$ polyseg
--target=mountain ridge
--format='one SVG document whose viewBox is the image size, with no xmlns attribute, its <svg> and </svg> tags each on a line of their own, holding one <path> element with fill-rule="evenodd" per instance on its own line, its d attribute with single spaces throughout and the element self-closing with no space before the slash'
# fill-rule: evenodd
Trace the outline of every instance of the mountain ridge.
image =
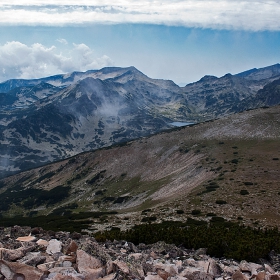
<svg viewBox="0 0 280 280">
<path fill-rule="evenodd" d="M 49 162 L 65 158 L 81 152 L 99 148 L 149 135 L 171 128 L 173 122 L 194 123 L 219 118 L 235 113 L 260 107 L 278 105 L 280 101 L 277 96 L 278 88 L 275 81 L 280 78 L 280 64 L 271 66 L 235 75 L 227 74 L 219 78 L 207 75 L 197 82 L 181 87 L 169 80 L 152 79 L 133 67 L 122 68 L 117 67 L 58 75 L 34 80 L 17 80 L 11 80 L 0 84 L 0 92 L 9 86 L 15 88 L 0 94 L 1 105 L 0 124 L 0 175 L 4 176 Z"/>
</svg>

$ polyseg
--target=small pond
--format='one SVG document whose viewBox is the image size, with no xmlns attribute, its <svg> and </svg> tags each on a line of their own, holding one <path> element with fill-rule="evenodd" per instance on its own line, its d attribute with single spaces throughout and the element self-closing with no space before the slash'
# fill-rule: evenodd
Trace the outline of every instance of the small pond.
<svg viewBox="0 0 280 280">
<path fill-rule="evenodd" d="M 170 124 L 170 125 L 178 127 L 181 127 L 191 125 L 195 123 L 189 122 L 173 122 L 171 123 Z"/>
</svg>

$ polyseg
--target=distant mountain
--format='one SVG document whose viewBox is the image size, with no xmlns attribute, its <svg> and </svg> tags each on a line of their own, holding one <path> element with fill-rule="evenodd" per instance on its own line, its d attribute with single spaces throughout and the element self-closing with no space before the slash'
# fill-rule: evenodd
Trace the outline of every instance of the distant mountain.
<svg viewBox="0 0 280 280">
<path fill-rule="evenodd" d="M 267 85 L 280 78 L 280 64 L 258 69 L 252 69 L 236 75 L 227 74 L 220 78 L 213 76 L 206 76 L 197 82 L 189 84 L 182 88 L 182 90 L 185 94 L 188 106 L 193 108 L 206 118 L 210 119 L 213 118 L 218 118 L 230 114 L 267 105 L 271 106 L 279 104 L 279 102 L 271 103 L 270 104 L 262 103 L 258 100 L 261 96 L 257 93 Z"/>
<path fill-rule="evenodd" d="M 265 68 L 251 70 L 235 75 L 227 74 L 220 78 L 212 76 L 206 76 L 197 82 L 181 87 L 168 80 L 151 79 L 134 67 L 123 68 L 111 67 L 83 72 L 75 72 L 63 75 L 57 75 L 40 79 L 26 80 L 10 80 L 0 84 L 0 177 L 75 155 L 82 152 L 104 147 L 149 135 L 171 128 L 173 122 L 190 122 L 195 123 L 222 117 L 231 114 L 254 108 L 279 104 L 279 92 L 278 81 L 280 77 L 280 65 L 276 64 Z"/>
<path fill-rule="evenodd" d="M 256 107 L 263 106 L 273 106 L 276 104 L 280 104 L 280 79 L 278 79 L 264 86 L 264 88 L 258 91 L 258 92 L 256 95 L 255 102 Z"/>
<path fill-rule="evenodd" d="M 149 135 L 171 127 L 170 122 L 179 119 L 185 119 L 191 110 L 184 104 L 184 100 L 179 87 L 171 81 L 155 80 L 149 78 L 133 67 L 127 68 L 106 68 L 99 71 L 89 71 L 85 73 L 73 73 L 69 75 L 60 75 L 42 79 L 42 81 L 34 80 L 23 83 L 21 79 L 18 83 L 25 86 L 16 87 L 7 92 L 0 95 L 2 111 L 0 115 L 0 136 L 1 142 L 0 151 L 1 163 L 0 167 L 2 171 L 10 173 L 23 170 L 74 155 L 78 153 Z M 74 83 L 65 86 L 72 81 Z"/>
<path fill-rule="evenodd" d="M 56 75 L 44 78 L 27 80 L 23 79 L 13 79 L 0 83 L 0 92 L 4 93 L 9 91 L 15 88 L 26 86 L 34 86 L 39 84 L 43 82 L 56 86 L 63 87 L 68 86 L 78 81 L 88 77 L 98 78 L 102 80 L 115 77 L 120 75 L 127 71 L 127 68 L 107 67 L 100 70 L 91 70 L 84 72 L 72 72 L 72 73 Z"/>
<path fill-rule="evenodd" d="M 60 88 L 53 86 L 50 84 L 42 82 L 39 83 L 35 85 L 33 85 L 16 87 L 12 89 L 6 93 L 0 93 L 0 96 L 3 96 L 2 102 L 0 104 L 0 108 L 3 110 L 12 110 L 18 108 L 22 108 L 27 107 L 32 104 L 39 100 L 47 97 L 61 90 Z"/>
<path fill-rule="evenodd" d="M 264 80 L 268 80 L 269 79 L 271 81 L 279 77 L 280 73 L 280 65 L 279 63 L 274 65 L 262 68 L 257 69 L 257 68 L 252 69 L 247 71 L 242 72 L 236 75 L 236 76 L 244 78 L 247 80 L 258 81 Z"/>
</svg>

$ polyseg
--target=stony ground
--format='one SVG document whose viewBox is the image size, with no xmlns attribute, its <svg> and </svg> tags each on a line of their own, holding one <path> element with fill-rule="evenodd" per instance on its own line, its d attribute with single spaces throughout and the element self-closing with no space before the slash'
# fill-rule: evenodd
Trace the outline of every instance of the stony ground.
<svg viewBox="0 0 280 280">
<path fill-rule="evenodd" d="M 137 246 L 127 241 L 107 241 L 103 243 L 99 243 L 92 237 L 75 233 L 45 231 L 41 228 L 15 227 L 0 228 L 0 280 L 7 280 L 85 280 L 122 280 L 126 279 L 137 280 L 220 280 L 228 279 L 239 280 L 253 279 L 258 280 L 280 279 L 280 256 L 271 251 L 269 260 L 260 259 L 259 263 L 249 263 L 245 261 L 238 262 L 233 260 L 212 258 L 207 255 L 207 249 L 192 250 L 160 242 L 149 245 L 141 244 Z"/>
</svg>

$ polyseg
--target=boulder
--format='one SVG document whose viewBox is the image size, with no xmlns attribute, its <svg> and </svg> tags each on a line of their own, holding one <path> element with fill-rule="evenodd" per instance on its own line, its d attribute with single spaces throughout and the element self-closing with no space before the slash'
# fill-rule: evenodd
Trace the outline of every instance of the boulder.
<svg viewBox="0 0 280 280">
<path fill-rule="evenodd" d="M 71 267 L 72 266 L 72 262 L 68 261 L 63 261 L 62 264 L 63 267 Z"/>
<path fill-rule="evenodd" d="M 263 270 L 262 272 L 260 272 L 255 276 L 255 280 L 265 280 L 266 274 Z"/>
<path fill-rule="evenodd" d="M 74 255 L 64 255 L 59 257 L 58 261 L 61 262 L 70 261 L 68 262 L 75 263 L 76 261 L 76 255 L 72 254 Z"/>
<path fill-rule="evenodd" d="M 30 266 L 36 266 L 45 262 L 46 261 L 46 257 L 45 256 L 41 256 L 40 255 L 32 257 L 27 260 L 23 262 L 21 263 L 23 263 Z"/>
<path fill-rule="evenodd" d="M 80 239 L 79 249 L 83 250 L 84 251 L 90 255 L 95 257 L 101 261 L 102 265 L 106 265 L 106 264 L 110 259 L 111 261 L 111 257 L 110 255 L 111 254 L 114 255 L 118 255 L 118 254 L 117 250 L 110 250 L 110 254 L 108 252 L 104 246 L 100 246 L 93 238 L 85 238 L 81 240 Z"/>
<path fill-rule="evenodd" d="M 145 280 L 162 280 L 162 278 L 158 275 L 147 275 L 145 278 Z"/>
<path fill-rule="evenodd" d="M 41 280 L 45 274 L 41 271 L 36 268 L 21 263 L 11 262 L 0 260 L 0 271 L 2 275 L 4 275 L 7 280 L 21 279 L 24 280 L 30 279 L 35 280 Z"/>
<path fill-rule="evenodd" d="M 36 243 L 37 245 L 47 247 L 49 244 L 49 242 L 45 240 L 41 239 L 39 239 Z"/>
<path fill-rule="evenodd" d="M 33 236 L 30 235 L 28 236 L 19 237 L 15 240 L 22 242 L 33 242 L 37 240 L 37 238 Z"/>
<path fill-rule="evenodd" d="M 273 268 L 269 265 L 268 264 L 264 264 L 265 271 L 270 273 L 271 274 L 275 274 L 275 272 Z"/>
<path fill-rule="evenodd" d="M 240 270 L 243 272 L 247 272 L 251 273 L 252 272 L 252 268 L 251 266 L 247 261 L 243 260 L 242 260 L 239 265 Z"/>
<path fill-rule="evenodd" d="M 160 276 L 163 280 L 167 280 L 170 276 L 170 275 L 171 274 L 166 271 L 162 269 L 158 269 L 157 272 L 158 276 Z"/>
<path fill-rule="evenodd" d="M 52 255 L 56 253 L 60 253 L 62 248 L 62 246 L 61 242 L 56 239 L 51 239 L 48 244 L 46 252 L 50 255 Z"/>
<path fill-rule="evenodd" d="M 253 275 L 257 275 L 260 271 L 264 270 L 264 266 L 262 265 L 250 262 L 249 264 L 250 264 L 251 269 L 251 273 L 252 277 Z"/>
<path fill-rule="evenodd" d="M 280 280 L 280 277 L 276 274 L 272 274 L 274 275 L 269 275 L 268 279 L 271 280 Z"/>
<path fill-rule="evenodd" d="M 189 280 L 213 280 L 213 275 L 209 274 L 204 272 L 203 269 L 198 268 L 194 267 L 187 267 L 180 273 L 179 277 L 180 276 L 187 278 Z"/>
<path fill-rule="evenodd" d="M 0 248 L 0 253 L 1 259 L 8 261 L 15 261 L 24 257 L 28 252 L 32 251 L 35 247 L 36 246 L 31 246 L 27 247 L 21 247 L 17 249 L 11 250 L 13 249 L 10 249 Z"/>
<path fill-rule="evenodd" d="M 248 280 L 248 279 L 245 275 L 240 272 L 242 271 L 236 271 L 232 276 L 232 280 Z"/>
<path fill-rule="evenodd" d="M 216 277 L 220 275 L 222 271 L 221 268 L 217 265 L 216 261 L 211 258 L 207 259 L 209 260 L 199 261 L 196 263 L 196 267 L 201 267 L 205 273 L 212 275 L 214 276 L 212 277 Z"/>
<path fill-rule="evenodd" d="M 83 270 L 88 268 L 90 269 L 94 269 L 101 268 L 102 266 L 102 264 L 100 260 L 86 253 L 85 251 L 81 250 L 77 250 L 77 258 L 76 260 L 78 268 L 79 271 L 83 271 Z"/>
<path fill-rule="evenodd" d="M 47 279 L 50 279 L 55 280 L 53 279 L 62 280 L 86 280 L 86 279 L 85 275 L 82 274 L 77 272 L 73 267 L 56 267 L 49 269 L 49 274 Z"/>
<path fill-rule="evenodd" d="M 83 275 L 85 275 L 85 280 L 94 280 L 99 278 L 103 278 L 105 275 L 105 269 L 103 268 L 91 269 L 87 268 L 89 269 L 84 269 L 82 272 Z"/>
<path fill-rule="evenodd" d="M 69 255 L 73 253 L 77 253 L 76 252 L 78 248 L 78 247 L 77 243 L 73 240 L 69 239 L 71 240 L 67 240 L 67 244 L 63 249 L 64 254 Z"/>
<path fill-rule="evenodd" d="M 111 280 L 116 279 L 116 274 L 110 274 L 106 276 L 104 276 L 103 278 L 99 278 L 96 280 Z"/>
<path fill-rule="evenodd" d="M 141 253 L 132 253 L 128 255 L 128 258 L 134 258 L 136 260 L 140 260 L 143 256 L 143 254 Z"/>
<path fill-rule="evenodd" d="M 189 280 L 187 278 L 177 275 L 173 277 L 170 277 L 170 280 Z"/>
<path fill-rule="evenodd" d="M 54 267 L 56 262 L 47 262 L 49 263 L 45 263 L 37 265 L 37 268 L 42 271 L 45 272 L 49 271 L 50 269 Z"/>
<path fill-rule="evenodd" d="M 118 270 L 125 274 L 129 274 L 129 269 L 128 265 L 123 261 L 117 260 L 113 262 L 114 267 L 115 265 L 116 270 Z"/>
</svg>

